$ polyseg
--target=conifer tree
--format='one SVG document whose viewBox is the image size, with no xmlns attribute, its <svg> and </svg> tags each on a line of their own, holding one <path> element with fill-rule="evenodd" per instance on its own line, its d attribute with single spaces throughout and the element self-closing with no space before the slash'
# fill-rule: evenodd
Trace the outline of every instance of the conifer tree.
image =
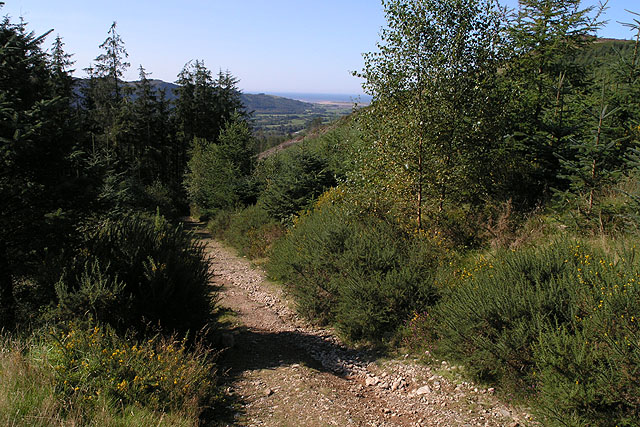
<svg viewBox="0 0 640 427">
<path fill-rule="evenodd" d="M 620 157 L 615 154 L 616 149 L 626 137 L 620 137 L 622 133 L 611 119 L 617 110 L 609 108 L 609 100 L 608 85 L 603 81 L 600 96 L 595 105 L 585 109 L 591 116 L 591 124 L 582 135 L 571 137 L 568 142 L 569 148 L 572 152 L 570 159 L 560 159 L 562 170 L 561 177 L 567 180 L 569 184 L 567 190 L 558 194 L 566 207 L 576 209 L 580 217 L 590 220 L 596 218 L 600 233 L 604 233 L 604 220 L 600 202 L 603 191 L 620 177 L 622 172 L 618 165 Z"/>
<path fill-rule="evenodd" d="M 184 166 L 179 174 L 180 178 L 184 175 L 188 159 L 188 152 L 195 140 L 204 140 L 217 145 L 226 122 L 233 122 L 233 116 L 246 118 L 240 96 L 240 92 L 236 86 L 238 81 L 228 71 L 219 73 L 218 78 L 214 80 L 211 73 L 206 67 L 202 61 L 188 62 L 178 76 L 177 83 L 179 87 L 177 91 L 178 96 L 175 102 L 175 116 L 179 133 L 176 153 L 176 163 Z M 201 141 L 202 150 L 193 152 L 212 152 L 218 149 L 206 149 L 206 144 Z"/>
<path fill-rule="evenodd" d="M 571 151 L 569 140 L 579 133 L 581 125 L 588 121 L 588 117 L 578 117 L 582 107 L 578 96 L 589 84 L 587 65 L 574 60 L 595 38 L 595 33 L 601 24 L 599 19 L 603 8 L 581 7 L 581 0 L 520 0 L 520 6 L 516 19 L 509 28 L 514 45 L 514 56 L 507 70 L 513 96 L 509 97 L 513 128 L 510 133 L 515 136 L 513 140 L 520 151 L 519 157 L 524 158 L 523 164 L 531 168 L 522 179 L 534 204 L 552 188 L 562 188 L 566 184 L 561 177 L 560 158 L 569 158 Z"/>
<path fill-rule="evenodd" d="M 111 167 L 117 166 L 121 171 L 127 169 L 135 155 L 135 144 L 127 133 L 130 123 L 128 111 L 129 107 L 121 81 L 124 73 L 130 64 L 124 60 L 129 56 L 124 47 L 124 43 L 116 30 L 117 25 L 114 21 L 108 32 L 108 36 L 100 46 L 103 52 L 95 58 L 94 64 L 85 69 L 89 78 L 89 82 L 86 88 L 86 103 L 87 107 L 85 115 L 88 122 L 85 127 L 91 130 L 91 136 L 93 151 L 99 153 Z"/>
<path fill-rule="evenodd" d="M 60 96 L 71 98 L 73 87 L 73 79 L 71 75 L 74 70 L 70 68 L 75 63 L 71 59 L 73 55 L 69 54 L 64 51 L 64 44 L 60 35 L 57 35 L 54 41 L 51 51 L 50 58 L 53 85 L 54 84 L 54 92 Z"/>
<path fill-rule="evenodd" d="M 95 59 L 95 69 L 97 76 L 102 78 L 108 81 L 108 85 L 115 100 L 119 100 L 122 96 L 121 91 L 121 86 L 120 82 L 125 72 L 131 64 L 126 61 L 128 54 L 124 46 L 124 42 L 116 30 L 118 24 L 114 21 L 109 29 L 107 38 L 99 47 L 105 51 Z"/>
<path fill-rule="evenodd" d="M 146 163 L 144 160 L 148 152 L 157 150 L 158 138 L 156 125 L 158 124 L 158 112 L 157 114 L 158 101 L 157 97 L 148 78 L 149 74 L 145 70 L 141 64 L 139 70 L 139 80 L 136 85 L 135 98 L 132 107 L 132 129 L 136 153 L 134 157 L 138 163 Z M 139 164 L 136 168 L 139 171 L 142 165 Z"/>
<path fill-rule="evenodd" d="M 0 25 L 0 152 L 0 328 L 13 326 L 15 319 L 15 302 L 13 292 L 13 275 L 34 274 L 34 269 L 46 254 L 60 247 L 60 237 L 66 234 L 64 215 L 71 207 L 71 198 L 66 196 L 66 191 L 73 191 L 68 174 L 68 158 L 73 140 L 73 130 L 69 128 L 69 101 L 61 97 L 52 83 L 54 79 L 53 65 L 41 47 L 47 33 L 38 37 L 27 31 L 25 22 L 14 24 L 6 16 Z"/>
</svg>

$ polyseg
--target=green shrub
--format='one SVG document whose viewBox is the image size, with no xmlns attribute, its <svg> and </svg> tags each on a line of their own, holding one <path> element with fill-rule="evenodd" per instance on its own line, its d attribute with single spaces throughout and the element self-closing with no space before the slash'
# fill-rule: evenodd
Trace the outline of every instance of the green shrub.
<svg viewBox="0 0 640 427">
<path fill-rule="evenodd" d="M 501 252 L 493 259 L 480 258 L 474 265 L 455 272 L 456 283 L 452 291 L 437 309 L 442 349 L 464 359 L 475 377 L 483 381 L 495 381 L 514 382 L 517 388 L 530 385 L 529 378 L 534 368 L 533 347 L 543 324 L 563 324 L 570 320 L 573 303 L 570 287 L 574 285 L 568 276 L 575 266 L 570 264 L 573 260 L 573 247 L 568 244 L 555 244 L 543 249 L 531 249 L 514 252 Z"/>
<path fill-rule="evenodd" d="M 501 252 L 490 260 L 480 259 L 475 266 L 456 271 L 456 284 L 432 313 L 435 319 L 428 324 L 439 338 L 439 351 L 465 362 L 467 368 L 477 379 L 498 383 L 536 396 L 546 423 L 556 425 L 635 425 L 640 416 L 640 363 L 638 349 L 640 334 L 636 317 L 640 310 L 640 269 L 632 256 L 613 257 L 581 243 L 557 242 L 543 248 L 531 248 L 515 252 Z"/>
<path fill-rule="evenodd" d="M 53 312 L 64 318 L 85 315 L 89 309 L 95 320 L 107 322 L 122 331 L 131 327 L 142 330 L 149 324 L 160 325 L 164 330 L 182 332 L 199 330 L 208 324 L 214 303 L 209 279 L 211 274 L 202 244 L 195 241 L 179 227 L 174 227 L 161 221 L 153 221 L 136 217 L 126 217 L 120 220 L 107 220 L 88 230 L 86 240 L 69 269 L 57 286 L 59 305 Z"/>
<path fill-rule="evenodd" d="M 433 271 L 441 260 L 441 252 L 432 241 L 423 237 L 410 238 L 389 223 L 372 217 L 356 219 L 337 206 L 323 205 L 308 214 L 300 218 L 293 229 L 275 245 L 268 270 L 274 277 L 287 283 L 296 297 L 300 311 L 310 318 L 335 324 L 349 339 L 376 341 L 393 336 L 399 326 L 415 311 L 422 310 L 437 301 L 438 293 L 433 282 Z"/>
<path fill-rule="evenodd" d="M 549 424 L 560 425 L 600 425 L 635 426 L 640 425 L 640 328 L 638 324 L 640 312 L 640 269 L 635 254 L 630 252 L 623 253 L 617 260 L 586 248 L 576 251 L 579 266 L 574 273 L 574 287 L 577 303 L 570 321 L 562 325 L 547 325 L 534 348 L 537 367 L 542 411 Z"/>
<path fill-rule="evenodd" d="M 326 323 L 334 320 L 334 311 L 337 303 L 340 271 L 338 261 L 345 248 L 346 241 L 350 232 L 350 226 L 346 215 L 342 210 L 326 207 L 300 217 L 293 228 L 289 230 L 285 236 L 276 242 L 267 266 L 269 273 L 274 279 L 284 282 L 291 290 L 297 301 L 298 309 L 303 315 L 320 323 Z"/>
<path fill-rule="evenodd" d="M 207 228 L 215 237 L 219 239 L 223 239 L 224 233 L 229 227 L 234 212 L 229 210 L 221 210 L 211 217 L 207 223 Z"/>
<path fill-rule="evenodd" d="M 274 242 L 284 234 L 284 226 L 279 222 L 274 220 L 264 209 L 261 205 L 253 205 L 232 214 L 218 214 L 209 224 L 209 229 L 234 247 L 242 254 L 252 258 L 260 258 L 265 256 Z"/>
<path fill-rule="evenodd" d="M 308 207 L 313 201 L 325 191 L 336 184 L 336 179 L 328 167 L 328 162 L 323 156 L 310 153 L 300 150 L 296 150 L 279 157 L 276 175 L 267 180 L 266 186 L 259 198 L 260 202 L 271 217 L 286 222 L 303 209 Z"/>
<path fill-rule="evenodd" d="M 422 310 L 434 304 L 439 297 L 433 278 L 439 262 L 439 254 L 430 240 L 422 238 L 409 238 L 387 223 L 372 219 L 354 226 L 345 244 L 345 251 L 338 261 L 339 275 L 339 302 L 337 307 L 336 320 L 338 326 L 347 336 L 357 339 L 376 339 L 393 335 L 397 329 L 413 312 Z"/>
<path fill-rule="evenodd" d="M 125 284 L 116 277 L 109 275 L 100 265 L 98 260 L 92 262 L 87 262 L 75 289 L 70 289 L 64 281 L 60 280 L 55 286 L 56 295 L 58 300 L 58 305 L 54 313 L 59 318 L 72 318 L 85 313 L 92 318 L 116 325 L 122 322 L 132 310 L 133 296 L 125 291 Z"/>
<path fill-rule="evenodd" d="M 235 190 L 236 177 L 233 163 L 228 159 L 222 146 L 196 137 L 188 164 L 188 171 L 185 177 L 185 186 L 190 202 L 197 205 L 203 215 L 213 215 L 219 210 L 233 208 L 239 200 Z"/>
<path fill-rule="evenodd" d="M 72 322 L 63 325 L 51 334 L 48 340 L 51 347 L 49 361 L 55 370 L 55 392 L 68 402 L 77 402 L 85 411 L 92 412 L 95 404 L 103 399 L 123 407 L 135 405 L 156 411 L 186 413 L 196 418 L 201 415 L 205 408 L 212 406 L 221 395 L 216 389 L 215 366 L 208 351 L 199 346 L 187 348 L 185 339 L 178 341 L 158 336 L 137 342 L 133 337 L 121 338 L 110 327 L 90 326 Z"/>
</svg>

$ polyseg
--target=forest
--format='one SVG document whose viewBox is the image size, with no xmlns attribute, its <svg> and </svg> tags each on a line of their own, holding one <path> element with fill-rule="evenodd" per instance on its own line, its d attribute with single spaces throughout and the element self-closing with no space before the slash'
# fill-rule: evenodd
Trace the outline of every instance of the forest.
<svg viewBox="0 0 640 427">
<path fill-rule="evenodd" d="M 143 66 L 137 84 L 122 82 L 128 54 L 114 22 L 78 94 L 72 76 L 74 64 L 59 35 L 48 50 L 44 38 L 6 16 L 0 27 L 0 298 L 1 354 L 0 417 L 18 413 L 46 417 L 57 422 L 157 423 L 164 418 L 181 425 L 212 422 L 225 399 L 216 370 L 217 301 L 203 247 L 184 231 L 179 219 L 187 214 L 207 221 L 211 232 L 259 265 L 296 300 L 298 311 L 313 323 L 334 327 L 346 342 L 391 354 L 402 351 L 421 355 L 425 363 L 443 358 L 464 366 L 465 376 L 529 404 L 543 426 L 640 426 L 640 265 L 636 255 L 640 234 L 640 15 L 628 12 L 629 41 L 597 38 L 606 18 L 606 6 L 584 6 L 580 0 L 520 0 L 518 10 L 508 11 L 493 0 L 382 0 L 387 22 L 375 52 L 365 53 L 360 77 L 373 102 L 291 147 L 258 161 L 258 144 L 235 77 L 227 71 L 213 75 L 199 59 L 187 63 L 178 76 L 175 100 L 153 87 Z"/>
</svg>

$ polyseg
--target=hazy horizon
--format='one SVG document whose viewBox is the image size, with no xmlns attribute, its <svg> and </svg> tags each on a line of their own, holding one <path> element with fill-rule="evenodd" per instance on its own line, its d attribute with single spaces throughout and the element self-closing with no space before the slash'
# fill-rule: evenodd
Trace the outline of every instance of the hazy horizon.
<svg viewBox="0 0 640 427">
<path fill-rule="evenodd" d="M 111 23 L 117 20 L 117 30 L 125 44 L 131 65 L 123 79 L 130 81 L 137 80 L 139 66 L 143 65 L 152 78 L 174 83 L 186 62 L 199 58 L 215 74 L 220 69 L 227 70 L 239 80 L 239 87 L 245 92 L 344 94 L 363 95 L 362 80 L 352 76 L 351 72 L 361 70 L 364 65 L 362 53 L 375 51 L 380 31 L 385 25 L 382 4 L 375 0 L 326 0 L 322 2 L 302 0 L 244 0 L 240 2 L 215 2 L 197 0 L 181 3 L 158 0 L 91 2 L 76 0 L 53 2 L 49 0 L 15 0 L 6 2 L 0 13 L 16 22 L 22 17 L 28 23 L 28 29 L 38 35 L 53 29 L 42 47 L 48 48 L 57 34 L 62 37 L 67 52 L 73 54 L 75 77 L 85 77 L 83 69 L 87 68 L 101 52 L 99 46 L 105 39 Z M 609 7 L 605 17 L 610 22 L 597 34 L 602 37 L 631 38 L 631 33 L 618 22 L 629 22 L 634 16 L 624 11 L 637 5 L 634 0 L 615 0 Z M 499 0 L 510 9 L 518 5 L 517 0 Z M 590 0 L 585 6 L 596 3 Z"/>
</svg>

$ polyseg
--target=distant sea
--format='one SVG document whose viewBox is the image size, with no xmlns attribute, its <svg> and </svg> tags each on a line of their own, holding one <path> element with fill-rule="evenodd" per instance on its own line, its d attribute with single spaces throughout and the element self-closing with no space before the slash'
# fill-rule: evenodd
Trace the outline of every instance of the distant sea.
<svg viewBox="0 0 640 427">
<path fill-rule="evenodd" d="M 307 102 L 316 103 L 325 101 L 326 102 L 343 102 L 348 103 L 357 102 L 363 104 L 370 104 L 372 97 L 368 95 L 344 94 L 329 94 L 307 93 L 277 92 L 263 92 L 270 95 L 272 95 L 292 99 Z"/>
</svg>

